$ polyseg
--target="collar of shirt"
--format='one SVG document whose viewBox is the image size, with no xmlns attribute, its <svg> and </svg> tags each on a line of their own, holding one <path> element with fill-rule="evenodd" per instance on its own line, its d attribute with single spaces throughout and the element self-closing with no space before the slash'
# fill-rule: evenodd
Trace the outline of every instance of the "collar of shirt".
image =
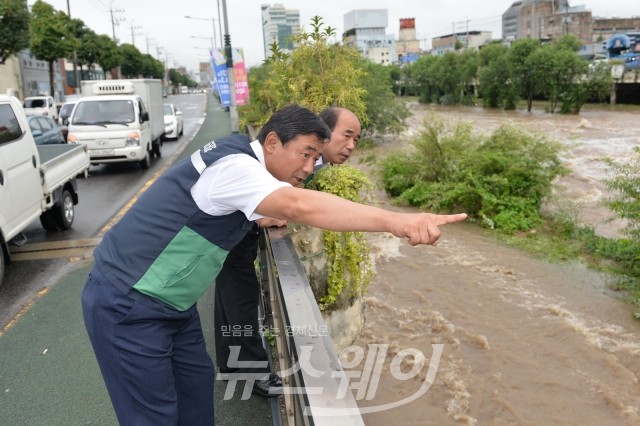
<svg viewBox="0 0 640 426">
<path fill-rule="evenodd" d="M 259 161 L 262 165 L 262 166 L 266 168 L 263 149 L 262 150 L 262 146 L 258 140 L 256 140 L 252 142 L 251 141 L 250 145 Z"/>
</svg>

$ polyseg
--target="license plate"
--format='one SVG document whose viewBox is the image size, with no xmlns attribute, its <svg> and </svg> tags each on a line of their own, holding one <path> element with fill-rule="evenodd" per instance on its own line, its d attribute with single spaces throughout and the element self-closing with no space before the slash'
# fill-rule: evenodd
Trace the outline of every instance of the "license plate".
<svg viewBox="0 0 640 426">
<path fill-rule="evenodd" d="M 90 150 L 90 156 L 109 156 L 114 154 L 114 150 L 112 149 L 101 149 L 99 150 Z"/>
</svg>

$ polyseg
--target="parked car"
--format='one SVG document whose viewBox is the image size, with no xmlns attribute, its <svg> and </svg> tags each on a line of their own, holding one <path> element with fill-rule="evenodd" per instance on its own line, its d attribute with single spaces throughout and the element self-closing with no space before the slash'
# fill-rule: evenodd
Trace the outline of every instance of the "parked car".
<svg viewBox="0 0 640 426">
<path fill-rule="evenodd" d="M 28 123 L 36 143 L 36 145 L 55 144 L 64 144 L 66 141 L 61 129 L 51 118 L 44 116 L 30 116 L 28 119 Z"/>
<path fill-rule="evenodd" d="M 58 118 L 57 106 L 52 96 L 35 96 L 33 97 L 26 97 L 23 102 L 23 106 L 25 113 L 25 115 L 29 116 L 34 115 L 42 115 L 50 117 L 54 120 Z"/>
<path fill-rule="evenodd" d="M 182 112 L 177 109 L 174 104 L 169 104 L 165 103 L 163 106 L 164 110 L 164 117 L 165 129 L 164 138 L 166 139 L 170 138 L 174 139 L 178 139 L 183 133 L 183 123 Z"/>
</svg>

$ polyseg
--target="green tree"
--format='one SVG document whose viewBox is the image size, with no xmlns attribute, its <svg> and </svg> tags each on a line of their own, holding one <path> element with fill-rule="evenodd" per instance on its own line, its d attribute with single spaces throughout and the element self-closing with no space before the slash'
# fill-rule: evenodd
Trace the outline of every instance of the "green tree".
<svg viewBox="0 0 640 426">
<path fill-rule="evenodd" d="M 50 95 L 54 96 L 54 62 L 61 58 L 68 57 L 74 49 L 76 41 L 73 34 L 70 21 L 66 14 L 54 10 L 52 6 L 41 0 L 37 0 L 32 7 L 32 18 L 30 24 L 31 37 L 30 44 L 30 50 L 36 57 L 49 63 L 49 71 Z"/>
<path fill-rule="evenodd" d="M 98 49 L 95 56 L 95 63 L 99 65 L 105 72 L 114 69 L 121 65 L 123 57 L 121 51 L 116 43 L 107 35 L 102 34 L 97 36 L 95 41 L 97 45 Z"/>
<path fill-rule="evenodd" d="M 567 50 L 574 52 L 578 52 L 582 46 L 582 44 L 576 36 L 571 34 L 567 34 L 560 37 L 553 42 L 553 46 L 557 49 Z"/>
<path fill-rule="evenodd" d="M 478 73 L 479 93 L 484 106 L 495 108 L 503 106 L 508 109 L 515 107 L 515 100 L 513 84 L 511 82 L 507 56 L 509 51 L 507 47 L 501 44 L 492 44 L 480 50 L 479 59 L 480 68 Z"/>
<path fill-rule="evenodd" d="M 434 65 L 433 69 L 434 79 L 436 86 L 442 92 L 442 97 L 437 101 L 442 104 L 449 105 L 460 103 L 461 98 L 459 89 L 462 76 L 462 71 L 459 66 L 458 54 L 450 52 L 446 52 L 444 56 L 438 58 Z"/>
<path fill-rule="evenodd" d="M 142 73 L 143 65 L 143 58 L 141 53 L 134 45 L 130 44 L 123 44 L 119 47 L 122 55 L 121 70 L 123 77 L 128 78 L 136 78 Z"/>
<path fill-rule="evenodd" d="M 168 73 L 170 82 L 173 87 L 179 87 L 182 83 L 183 78 L 182 74 L 177 71 L 176 69 L 172 68 L 170 68 Z"/>
<path fill-rule="evenodd" d="M 539 40 L 529 39 L 521 39 L 515 41 L 511 46 L 508 52 L 507 58 L 509 69 L 510 80 L 518 96 L 526 101 L 527 105 L 527 111 L 531 112 L 533 99 L 538 88 L 544 84 L 544 74 L 536 74 L 531 58 L 532 54 L 540 48 L 540 44 Z M 542 82 L 537 81 L 537 78 L 542 79 Z"/>
<path fill-rule="evenodd" d="M 330 105 L 348 108 L 359 118 L 365 128 L 368 123 L 363 100 L 364 92 L 361 82 L 365 72 L 357 66 L 360 56 L 358 50 L 342 45 L 330 45 L 326 40 L 335 33 L 335 29 L 329 26 L 325 27 L 321 17 L 315 16 L 312 20 L 310 33 L 303 32 L 293 41 L 299 45 L 290 55 L 283 55 L 276 50 L 267 63 L 271 94 L 268 99 L 260 98 L 265 93 L 252 94 L 251 103 L 256 102 L 268 105 L 265 109 L 266 115 L 257 124 L 262 124 L 271 113 L 289 103 L 296 103 L 318 112 Z"/>
<path fill-rule="evenodd" d="M 142 54 L 142 64 L 141 73 L 145 78 L 149 78 L 162 79 L 164 75 L 164 68 L 163 64 L 152 56 L 148 54 Z"/>
<path fill-rule="evenodd" d="M 369 119 L 369 124 L 365 129 L 372 134 L 399 133 L 406 128 L 405 121 L 410 116 L 410 111 L 404 103 L 396 100 L 392 91 L 392 79 L 391 74 L 392 68 L 382 65 L 363 60 L 360 65 L 365 73 L 362 84 L 365 94 L 363 99 L 366 106 L 366 114 Z"/>
<path fill-rule="evenodd" d="M 589 69 L 585 83 L 586 99 L 591 101 L 600 102 L 609 100 L 611 93 L 613 82 L 613 78 L 611 74 L 611 64 L 604 62 L 589 65 Z"/>
<path fill-rule="evenodd" d="M 8 58 L 29 46 L 29 24 L 30 16 L 26 0 L 0 0 L 0 64 L 4 64 Z"/>
<path fill-rule="evenodd" d="M 83 65 L 90 68 L 96 63 L 101 53 L 101 48 L 98 36 L 94 31 L 88 29 L 80 40 L 76 53 L 77 55 L 77 65 L 82 69 Z"/>
<path fill-rule="evenodd" d="M 571 106 L 576 102 L 580 88 L 580 80 L 587 72 L 587 62 L 579 58 L 575 52 L 550 45 L 545 45 L 531 54 L 531 64 L 536 76 L 537 90 L 548 99 L 548 111 L 554 113 L 560 104 L 562 112 L 571 112 Z"/>
<path fill-rule="evenodd" d="M 408 68 L 410 68 L 409 72 L 415 82 L 419 96 L 419 101 L 423 103 L 437 103 L 442 95 L 441 91 L 437 84 L 435 76 L 435 68 L 440 59 L 440 57 L 428 55 L 420 58 L 413 64 Z"/>
</svg>

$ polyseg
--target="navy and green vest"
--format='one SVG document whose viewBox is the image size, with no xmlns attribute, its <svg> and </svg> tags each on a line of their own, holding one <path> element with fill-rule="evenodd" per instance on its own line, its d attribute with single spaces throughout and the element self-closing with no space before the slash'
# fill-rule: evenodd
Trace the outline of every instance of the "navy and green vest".
<svg viewBox="0 0 640 426">
<path fill-rule="evenodd" d="M 192 198 L 190 190 L 207 166 L 228 155 L 243 153 L 257 159 L 245 135 L 233 135 L 209 143 L 191 156 L 168 170 L 142 195 L 116 225 L 108 231 L 94 253 L 97 266 L 115 286 L 128 294 L 132 288 L 139 292 L 157 299 L 182 312 L 192 307 L 214 280 L 221 268 L 228 253 L 244 236 L 252 224 L 241 211 L 222 216 L 211 216 L 200 210 Z"/>
</svg>

